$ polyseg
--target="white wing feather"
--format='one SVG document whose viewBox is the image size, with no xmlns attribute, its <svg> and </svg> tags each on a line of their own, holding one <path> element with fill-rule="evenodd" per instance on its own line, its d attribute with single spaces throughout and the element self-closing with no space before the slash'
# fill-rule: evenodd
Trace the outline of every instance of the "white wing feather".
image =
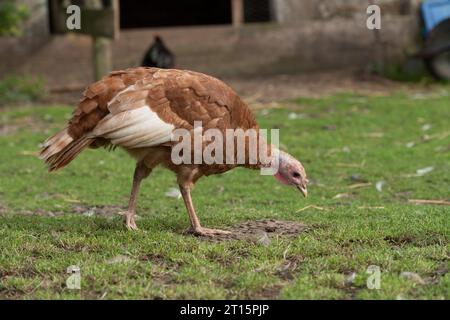
<svg viewBox="0 0 450 320">
<path fill-rule="evenodd" d="M 163 121 L 156 113 L 151 110 L 149 106 L 144 106 L 139 108 L 125 111 L 115 114 L 111 114 L 101 120 L 97 126 L 92 131 L 90 136 L 95 137 L 102 137 L 110 140 L 113 145 L 129 148 L 139 148 L 156 146 L 171 141 L 172 133 L 174 126 Z"/>
</svg>

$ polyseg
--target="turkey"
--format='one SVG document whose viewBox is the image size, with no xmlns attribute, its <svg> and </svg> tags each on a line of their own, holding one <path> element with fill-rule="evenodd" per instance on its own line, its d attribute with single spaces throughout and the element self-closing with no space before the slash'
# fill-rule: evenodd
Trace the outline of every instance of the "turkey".
<svg viewBox="0 0 450 320">
<path fill-rule="evenodd" d="M 142 62 L 140 66 L 147 67 L 155 67 L 167 69 L 175 67 L 175 58 L 173 54 L 166 46 L 160 36 L 155 36 L 154 41 L 145 54 Z"/>
<path fill-rule="evenodd" d="M 279 182 L 297 188 L 306 198 L 308 181 L 304 168 L 300 162 L 290 155 L 269 144 L 259 132 L 257 123 L 249 108 L 230 87 L 221 81 L 205 74 L 184 70 L 149 68 L 142 67 L 113 72 L 87 87 L 66 128 L 47 139 L 43 144 L 40 154 L 51 172 L 69 164 L 84 148 L 123 148 L 136 160 L 136 164 L 128 208 L 123 214 L 126 227 L 131 230 L 137 229 L 135 221 L 135 211 L 138 192 L 142 180 L 148 176 L 157 165 L 161 165 L 174 172 L 190 219 L 190 233 L 201 236 L 211 236 L 228 232 L 222 230 L 210 229 L 202 227 L 195 211 L 191 196 L 191 191 L 195 183 L 201 177 L 225 172 L 239 166 L 251 169 L 263 169 L 277 165 L 273 175 Z M 240 161 L 205 162 L 174 162 L 173 149 L 180 145 L 179 139 L 174 139 L 174 134 L 179 130 L 195 134 L 197 130 L 194 122 L 201 122 L 203 130 L 213 129 L 220 133 L 230 130 L 257 130 L 258 148 L 265 149 L 269 160 L 264 162 L 262 157 L 250 158 L 250 149 L 247 136 L 244 145 L 244 157 Z M 238 143 L 235 136 L 224 139 L 223 144 L 229 143 L 234 149 L 226 154 L 232 161 L 238 157 Z M 208 141 L 201 137 L 198 149 L 204 150 L 209 147 Z"/>
</svg>

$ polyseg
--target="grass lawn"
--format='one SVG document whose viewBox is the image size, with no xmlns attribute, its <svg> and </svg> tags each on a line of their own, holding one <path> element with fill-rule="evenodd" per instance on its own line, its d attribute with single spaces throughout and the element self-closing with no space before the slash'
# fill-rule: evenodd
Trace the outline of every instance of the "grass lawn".
<svg viewBox="0 0 450 320">
<path fill-rule="evenodd" d="M 214 242 L 183 234 L 188 225 L 188 218 L 182 200 L 165 196 L 165 192 L 176 185 L 172 172 L 156 169 L 143 184 L 138 204 L 139 232 L 127 232 L 122 225 L 120 216 L 112 214 L 127 205 L 134 163 L 123 151 L 87 150 L 65 169 L 49 175 L 42 162 L 34 156 L 40 142 L 63 126 L 72 109 L 66 106 L 28 107 L 2 110 L 0 119 L 0 298 L 25 299 L 37 298 L 90 299 L 104 298 L 223 299 L 251 298 L 306 299 L 450 299 L 449 251 L 450 205 L 415 205 L 407 199 L 450 200 L 450 98 L 449 94 L 413 95 L 399 93 L 391 96 L 370 97 L 341 94 L 319 99 L 302 99 L 281 104 L 282 108 L 263 109 L 256 112 L 261 128 L 280 128 L 280 140 L 284 148 L 303 161 L 310 178 L 309 197 L 305 200 L 297 190 L 279 185 L 274 178 L 262 176 L 256 171 L 237 169 L 225 174 L 201 179 L 192 193 L 203 226 L 226 228 L 250 220 L 274 219 L 302 222 L 310 227 L 294 237 L 273 237 L 269 243 L 241 240 Z M 68 290 L 66 268 L 77 264 L 81 270 L 81 290 Z M 381 274 L 379 289 L 369 289 L 366 284 L 370 274 L 366 272 L 370 265 L 379 266 Z"/>
</svg>

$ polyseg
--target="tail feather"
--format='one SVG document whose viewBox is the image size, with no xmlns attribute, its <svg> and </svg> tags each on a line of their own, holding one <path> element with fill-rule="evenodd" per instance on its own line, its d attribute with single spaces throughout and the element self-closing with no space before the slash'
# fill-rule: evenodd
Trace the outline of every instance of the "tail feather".
<svg viewBox="0 0 450 320">
<path fill-rule="evenodd" d="M 84 136 L 75 140 L 68 134 L 67 128 L 47 139 L 44 143 L 39 156 L 45 162 L 49 169 L 49 171 L 54 171 L 61 168 L 65 166 L 73 160 L 83 149 L 91 144 L 95 140 Z"/>
<path fill-rule="evenodd" d="M 62 150 L 65 147 L 73 141 L 73 138 L 68 134 L 67 129 L 67 128 L 63 130 L 50 137 L 44 142 L 39 156 L 42 160 L 46 161 L 48 158 Z"/>
</svg>

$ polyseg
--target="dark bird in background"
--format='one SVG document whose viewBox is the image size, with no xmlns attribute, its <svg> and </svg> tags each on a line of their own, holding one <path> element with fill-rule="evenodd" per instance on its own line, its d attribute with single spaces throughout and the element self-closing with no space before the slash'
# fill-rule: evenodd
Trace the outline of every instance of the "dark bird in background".
<svg viewBox="0 0 450 320">
<path fill-rule="evenodd" d="M 154 67 L 166 69 L 172 69 L 175 65 L 175 57 L 173 53 L 167 48 L 160 36 L 155 36 L 154 41 L 147 51 L 140 66 L 149 67 Z"/>
</svg>

